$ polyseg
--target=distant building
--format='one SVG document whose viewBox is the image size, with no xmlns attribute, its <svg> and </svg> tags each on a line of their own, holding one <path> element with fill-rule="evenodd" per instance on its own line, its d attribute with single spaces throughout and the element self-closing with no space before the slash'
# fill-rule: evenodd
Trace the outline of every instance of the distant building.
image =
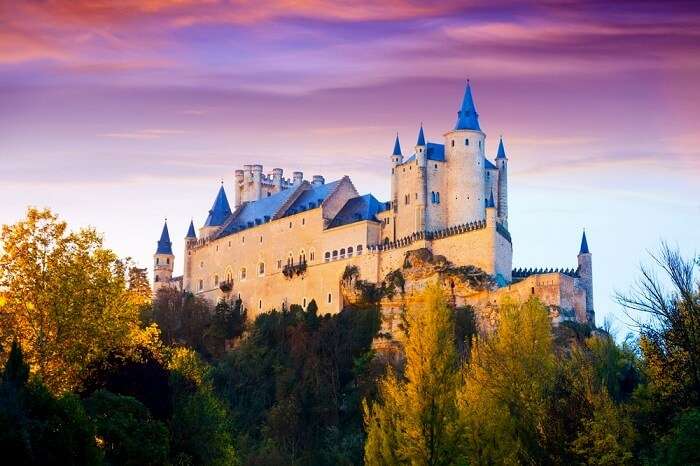
<svg viewBox="0 0 700 466">
<path fill-rule="evenodd" d="M 321 312 L 338 312 L 344 305 L 339 282 L 347 265 L 357 266 L 363 279 L 379 283 L 389 272 L 401 266 L 406 251 L 424 247 L 458 265 L 474 265 L 492 275 L 499 287 L 494 293 L 523 297 L 535 294 L 547 304 L 561 309 L 563 318 L 594 323 L 591 257 L 584 232 L 576 270 L 512 270 L 512 240 L 508 228 L 508 160 L 502 138 L 493 159 L 486 158 L 486 134 L 481 130 L 471 88 L 467 84 L 454 128 L 444 133 L 442 143 L 427 142 L 422 124 L 410 156 L 405 157 L 397 134 L 391 156 L 391 201 L 381 203 L 371 194 L 360 195 L 347 176 L 327 183 L 319 174 L 305 181 L 302 172 L 293 172 L 291 179 L 285 178 L 282 169 L 276 168 L 266 176 L 261 165 L 246 165 L 235 173 L 234 184 L 235 202 L 232 209 L 222 184 L 198 236 L 191 221 L 185 240 L 183 277 L 172 278 L 174 257 L 166 223 L 154 257 L 154 291 L 171 284 L 214 301 L 224 297 L 240 297 L 247 308 L 254 313 L 295 303 L 305 305 L 314 298 Z"/>
</svg>

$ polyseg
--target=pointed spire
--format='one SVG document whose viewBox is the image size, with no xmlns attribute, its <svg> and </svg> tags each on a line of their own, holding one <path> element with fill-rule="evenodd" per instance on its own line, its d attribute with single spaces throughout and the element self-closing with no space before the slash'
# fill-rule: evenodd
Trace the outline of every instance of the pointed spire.
<svg viewBox="0 0 700 466">
<path fill-rule="evenodd" d="M 392 156 L 393 155 L 402 155 L 399 139 L 398 133 L 397 133 L 394 147 Z"/>
<path fill-rule="evenodd" d="M 157 243 L 157 247 L 156 254 L 167 254 L 172 255 L 172 243 L 170 240 L 168 228 L 167 224 L 167 220 L 166 218 L 163 228 L 160 239 Z"/>
<path fill-rule="evenodd" d="M 196 239 L 196 235 L 194 226 L 193 221 L 192 219 L 191 221 L 185 238 L 188 239 Z"/>
<path fill-rule="evenodd" d="M 488 208 L 495 208 L 495 204 L 493 190 L 491 190 L 489 199 L 488 200 L 486 206 Z"/>
<path fill-rule="evenodd" d="M 458 119 L 455 126 L 455 130 L 472 130 L 481 131 L 478 120 L 478 114 L 476 110 L 469 80 L 467 80 L 467 84 L 464 95 L 461 107 L 458 113 Z"/>
<path fill-rule="evenodd" d="M 426 145 L 426 141 L 425 140 L 423 127 L 422 122 L 421 124 L 416 145 L 418 146 L 422 146 Z"/>
<path fill-rule="evenodd" d="M 586 236 L 585 229 L 584 229 L 581 241 L 580 249 L 579 254 L 590 254 Z"/>
<path fill-rule="evenodd" d="M 221 226 L 229 215 L 231 214 L 231 211 L 223 185 L 223 183 L 218 192 L 212 207 L 209 211 L 209 214 L 205 222 L 205 227 L 217 226 Z"/>
<path fill-rule="evenodd" d="M 496 159 L 502 159 L 506 158 L 505 150 L 504 148 L 503 141 L 502 137 L 500 137 L 498 149 Z"/>
</svg>

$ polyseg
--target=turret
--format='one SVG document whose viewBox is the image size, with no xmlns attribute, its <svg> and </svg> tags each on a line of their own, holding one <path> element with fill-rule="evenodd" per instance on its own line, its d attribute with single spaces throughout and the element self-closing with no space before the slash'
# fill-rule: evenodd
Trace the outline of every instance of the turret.
<svg viewBox="0 0 700 466">
<path fill-rule="evenodd" d="M 421 123 L 416 144 L 415 149 L 416 160 L 418 161 L 418 165 L 422 167 L 426 166 L 427 156 L 427 147 L 422 123 Z"/>
<path fill-rule="evenodd" d="M 507 193 L 508 189 L 507 174 L 507 160 L 502 137 L 500 137 L 496 160 L 496 165 L 498 169 L 498 194 L 497 205 L 498 211 L 497 216 L 500 222 L 507 228 L 508 224 L 508 198 Z"/>
<path fill-rule="evenodd" d="M 203 227 L 200 230 L 200 237 L 205 238 L 218 230 L 232 213 L 230 208 L 224 188 L 223 183 L 222 183 L 211 209 L 209 210 L 208 215 Z"/>
<path fill-rule="evenodd" d="M 279 168 L 273 168 L 272 173 L 273 191 L 276 193 L 281 191 L 282 189 L 283 175 L 283 169 Z"/>
<path fill-rule="evenodd" d="M 585 230 L 584 230 L 581 241 L 580 250 L 578 256 L 578 279 L 580 287 L 584 289 L 586 294 L 586 317 L 589 324 L 595 327 L 595 315 L 593 303 L 593 288 L 592 265 L 592 255 L 590 252 L 587 241 Z"/>
<path fill-rule="evenodd" d="M 183 290 L 190 291 L 191 275 L 192 272 L 191 267 L 191 249 L 196 245 L 197 241 L 193 220 L 192 219 L 185 237 L 184 259 L 183 282 Z"/>
<path fill-rule="evenodd" d="M 236 169 L 234 175 L 235 185 L 234 183 L 235 188 L 234 195 L 235 193 L 234 206 L 235 208 L 239 207 L 242 203 L 244 199 L 243 200 L 244 184 L 244 170 Z"/>
<path fill-rule="evenodd" d="M 485 159 L 484 155 L 485 135 L 479 126 L 478 117 L 469 82 L 467 84 L 454 129 L 445 134 L 445 146 L 447 169 L 449 173 L 448 182 L 449 201 L 447 206 L 448 214 L 448 226 L 452 226 L 485 219 Z"/>
<path fill-rule="evenodd" d="M 323 176 L 319 175 L 314 175 L 312 178 L 312 185 L 315 186 L 320 186 L 324 184 L 325 182 L 325 180 Z"/>
<path fill-rule="evenodd" d="M 298 171 L 294 171 L 292 176 L 293 180 L 293 185 L 296 186 L 300 186 L 303 181 L 303 172 Z"/>
<path fill-rule="evenodd" d="M 262 165 L 251 165 L 252 181 L 252 199 L 253 201 L 261 199 L 262 195 L 262 172 L 263 168 Z"/>
<path fill-rule="evenodd" d="M 174 256 L 172 250 L 172 243 L 170 240 L 166 218 L 160 238 L 157 243 L 157 248 L 154 256 L 154 273 L 153 292 L 155 297 L 159 290 L 169 286 L 172 277 L 174 262 Z"/>
<path fill-rule="evenodd" d="M 486 221 L 488 226 L 496 228 L 495 227 L 497 216 L 497 211 L 495 203 L 494 195 L 492 190 L 488 198 L 485 203 L 486 213 Z"/>
<path fill-rule="evenodd" d="M 403 161 L 403 157 L 401 149 L 400 144 L 398 133 L 397 133 L 395 141 L 394 147 L 391 158 L 392 163 L 394 166 L 402 163 Z"/>
</svg>

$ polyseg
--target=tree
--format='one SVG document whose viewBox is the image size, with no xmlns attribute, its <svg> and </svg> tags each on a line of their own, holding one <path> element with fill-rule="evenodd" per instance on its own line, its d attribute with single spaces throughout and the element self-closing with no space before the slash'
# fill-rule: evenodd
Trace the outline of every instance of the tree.
<svg viewBox="0 0 700 466">
<path fill-rule="evenodd" d="M 473 344 L 471 357 L 464 374 L 466 383 L 460 393 L 460 406 L 467 428 L 466 440 L 470 461 L 477 464 L 535 464 L 543 462 L 546 457 L 544 433 L 548 422 L 547 415 L 548 397 L 554 384 L 556 362 L 552 345 L 551 325 L 547 310 L 539 301 L 533 299 L 523 304 L 517 304 L 507 301 L 500 305 L 498 327 L 494 334 L 483 337 Z"/>
<path fill-rule="evenodd" d="M 49 211 L 29 208 L 25 219 L 13 225 L 3 225 L 0 237 L 3 247 L 0 256 L 0 288 L 3 294 L 0 310 L 0 344 L 7 350 L 14 338 L 24 347 L 26 359 L 52 391 L 59 392 L 76 387 L 85 364 L 109 348 L 124 343 L 138 323 L 138 311 L 126 286 L 125 262 L 119 260 L 113 252 L 103 247 L 103 238 L 92 229 L 82 229 L 76 232 L 68 232 L 66 224 Z"/>
<path fill-rule="evenodd" d="M 105 452 L 105 459 L 109 464 L 128 465 L 159 465 L 167 463 L 169 448 L 168 430 L 162 422 L 153 419 L 145 406 L 132 397 L 115 394 L 105 390 L 100 390 L 95 392 L 83 402 L 88 414 L 95 425 L 96 434 L 100 448 Z"/>
<path fill-rule="evenodd" d="M 15 342 L 12 347 L 0 381 L 0 448 L 4 453 L 3 460 L 9 464 L 44 465 L 70 465 L 99 464 L 101 459 L 100 453 L 96 446 L 94 429 L 77 396 L 69 393 L 57 398 L 48 391 L 45 386 L 38 381 L 29 379 L 29 367 L 24 361 L 20 346 Z"/>
<path fill-rule="evenodd" d="M 461 428 L 456 401 L 460 380 L 458 368 L 458 359 L 455 348 L 453 311 L 449 309 L 439 287 L 433 284 L 424 294 L 421 304 L 410 306 L 407 312 L 407 333 L 404 345 L 406 360 L 404 379 L 391 372 L 380 382 L 380 400 L 365 407 L 365 423 L 367 431 L 367 439 L 365 447 L 365 463 L 370 464 L 397 464 L 442 465 L 459 463 L 464 460 Z"/>
</svg>

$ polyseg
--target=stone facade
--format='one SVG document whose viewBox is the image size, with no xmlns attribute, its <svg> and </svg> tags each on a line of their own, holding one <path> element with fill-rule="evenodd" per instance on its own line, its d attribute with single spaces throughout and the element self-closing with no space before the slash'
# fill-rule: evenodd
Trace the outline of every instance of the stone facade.
<svg viewBox="0 0 700 466">
<path fill-rule="evenodd" d="M 285 179 L 280 168 L 265 176 L 262 165 L 248 165 L 234 173 L 235 203 L 231 210 L 222 185 L 204 225 L 197 233 L 191 223 L 185 242 L 183 277 L 172 278 L 174 256 L 162 236 L 154 261 L 154 291 L 167 284 L 174 284 L 186 291 L 201 295 L 214 302 L 222 298 L 240 298 L 252 316 L 260 312 L 296 303 L 305 306 L 313 299 L 322 313 L 339 311 L 349 303 L 342 289 L 342 275 L 348 266 L 355 266 L 364 280 L 379 283 L 390 273 L 402 267 L 410 250 L 425 250 L 438 257 L 443 257 L 455 266 L 475 266 L 492 277 L 497 287 L 486 292 L 455 295 L 456 303 L 469 302 L 487 307 L 505 296 L 525 299 L 534 294 L 553 309 L 560 309 L 561 318 L 593 322 L 591 257 L 587 249 L 579 255 L 579 274 L 549 273 L 512 276 L 512 239 L 508 231 L 507 186 L 507 160 L 501 140 L 493 162 L 486 157 L 486 135 L 480 128 L 469 85 L 454 129 L 445 133 L 442 144 L 426 142 L 422 125 L 413 155 L 404 159 L 397 135 L 391 161 L 391 201 L 379 202 L 371 195 L 360 196 L 348 177 L 328 183 L 319 174 L 306 182 L 301 172 L 294 172 L 291 179 Z"/>
</svg>

